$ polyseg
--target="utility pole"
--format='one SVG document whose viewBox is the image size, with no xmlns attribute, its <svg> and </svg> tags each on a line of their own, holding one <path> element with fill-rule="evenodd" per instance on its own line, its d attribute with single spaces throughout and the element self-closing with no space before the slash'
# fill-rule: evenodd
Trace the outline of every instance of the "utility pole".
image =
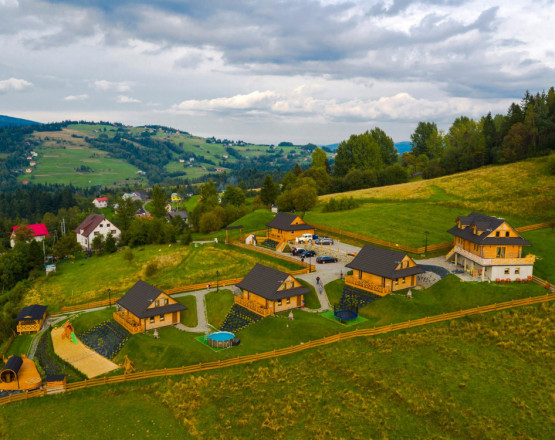
<svg viewBox="0 0 555 440">
<path fill-rule="evenodd" d="M 62 235 L 65 235 L 66 231 L 65 222 L 65 218 L 63 218 L 61 223 L 61 227 Z"/>
</svg>

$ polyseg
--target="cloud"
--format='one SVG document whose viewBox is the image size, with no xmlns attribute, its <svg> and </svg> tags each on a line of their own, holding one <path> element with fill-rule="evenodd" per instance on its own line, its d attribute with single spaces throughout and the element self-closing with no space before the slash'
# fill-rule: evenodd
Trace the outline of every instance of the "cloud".
<svg viewBox="0 0 555 440">
<path fill-rule="evenodd" d="M 123 95 L 118 95 L 116 99 L 116 102 L 119 103 L 140 103 L 141 101 L 137 99 Z"/>
<path fill-rule="evenodd" d="M 28 88 L 34 84 L 23 79 L 16 78 L 12 78 L 14 77 L 4 80 L 0 80 L 0 92 L 17 91 L 21 91 Z"/>
<path fill-rule="evenodd" d="M 201 111 L 208 112 L 212 111 L 217 112 L 227 110 L 246 110 L 267 109 L 270 104 L 280 95 L 271 91 L 255 91 L 248 94 L 238 95 L 230 97 L 225 97 L 206 100 L 186 100 L 174 106 L 173 109 L 177 111 Z"/>
<path fill-rule="evenodd" d="M 129 82 L 124 81 L 118 82 L 103 80 L 98 80 L 94 82 L 94 86 L 97 90 L 104 91 L 109 91 L 111 90 L 119 92 L 125 92 L 130 90 L 131 86 Z"/>
<path fill-rule="evenodd" d="M 88 99 L 90 97 L 86 94 L 82 94 L 80 95 L 70 95 L 65 97 L 64 100 L 65 101 L 79 101 Z"/>
</svg>

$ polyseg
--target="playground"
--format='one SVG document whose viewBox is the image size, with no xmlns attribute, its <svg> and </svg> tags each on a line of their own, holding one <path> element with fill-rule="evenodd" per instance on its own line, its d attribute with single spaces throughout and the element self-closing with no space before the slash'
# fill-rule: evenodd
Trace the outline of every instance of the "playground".
<svg viewBox="0 0 555 440">
<path fill-rule="evenodd" d="M 119 368 L 119 366 L 84 345 L 75 335 L 72 325 L 68 321 L 64 326 L 52 329 L 51 336 L 55 353 L 61 358 L 83 373 L 89 378 L 93 378 L 110 372 Z"/>
</svg>

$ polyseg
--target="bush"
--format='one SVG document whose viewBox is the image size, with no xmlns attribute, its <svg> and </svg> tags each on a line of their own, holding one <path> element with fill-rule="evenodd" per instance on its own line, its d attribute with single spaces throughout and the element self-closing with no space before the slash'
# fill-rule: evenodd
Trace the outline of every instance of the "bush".
<svg viewBox="0 0 555 440">
<path fill-rule="evenodd" d="M 123 254 L 123 259 L 129 263 L 131 263 L 134 258 L 134 255 L 131 249 L 127 247 Z"/>
<path fill-rule="evenodd" d="M 352 196 L 348 198 L 344 197 L 338 199 L 332 198 L 324 205 L 322 212 L 333 212 L 346 210 L 358 208 L 360 205 Z"/>
<path fill-rule="evenodd" d="M 158 265 L 156 261 L 151 261 L 146 265 L 145 270 L 145 276 L 150 278 L 151 277 L 156 273 L 158 269 Z"/>
<path fill-rule="evenodd" d="M 206 213 L 201 216 L 199 224 L 199 228 L 201 233 L 207 233 L 219 231 L 224 225 L 224 222 L 218 214 L 212 211 L 207 213 Z"/>
</svg>

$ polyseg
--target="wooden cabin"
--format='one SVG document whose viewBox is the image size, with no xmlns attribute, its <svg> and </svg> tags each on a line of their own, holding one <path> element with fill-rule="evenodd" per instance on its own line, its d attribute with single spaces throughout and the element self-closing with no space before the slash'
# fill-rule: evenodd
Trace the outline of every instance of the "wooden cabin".
<svg viewBox="0 0 555 440">
<path fill-rule="evenodd" d="M 422 268 L 417 265 L 409 256 L 401 252 L 365 245 L 352 261 L 345 266 L 354 270 L 352 275 L 345 276 L 345 281 L 346 285 L 380 296 L 384 296 L 392 292 L 415 287 L 417 283 L 417 275 L 425 272 Z"/>
<path fill-rule="evenodd" d="M 5 391 L 21 391 L 30 390 L 38 388 L 42 385 L 42 380 L 40 375 L 33 360 L 29 359 L 24 355 L 20 356 L 11 356 L 7 361 L 5 365 L 0 372 L 0 390 Z"/>
<path fill-rule="evenodd" d="M 35 304 L 23 308 L 18 315 L 16 319 L 17 325 L 17 334 L 30 333 L 34 333 L 40 331 L 44 322 L 46 318 L 47 312 L 47 306 L 39 305 Z"/>
<path fill-rule="evenodd" d="M 536 257 L 532 255 L 522 256 L 522 248 L 531 244 L 520 236 L 504 219 L 488 216 L 474 212 L 466 216 L 456 218 L 456 225 L 447 232 L 454 235 L 454 248 L 446 255 L 447 261 L 453 261 L 456 267 L 463 270 L 481 281 L 488 280 L 518 281 L 531 279 L 533 272 L 533 265 Z"/>
<path fill-rule="evenodd" d="M 242 292 L 241 296 L 235 296 L 235 303 L 264 317 L 283 311 L 295 308 L 302 307 L 304 296 L 310 292 L 308 288 L 303 286 L 292 276 L 286 273 L 257 263 L 253 268 L 237 286 Z"/>
<path fill-rule="evenodd" d="M 114 319 L 121 325 L 133 334 L 144 332 L 148 330 L 176 324 L 180 322 L 180 314 L 187 308 L 157 288 L 141 280 L 139 280 L 123 297 L 116 302 L 118 310 L 114 314 Z"/>
<path fill-rule="evenodd" d="M 309 233 L 313 235 L 315 232 L 315 227 L 305 223 L 299 216 L 289 213 L 279 212 L 267 226 L 268 230 L 268 236 L 267 238 L 278 242 L 294 240 L 297 238 Z"/>
<path fill-rule="evenodd" d="M 63 375 L 50 375 L 46 377 L 45 383 L 49 394 L 59 392 L 65 391 L 66 387 L 66 376 L 62 374 Z"/>
</svg>

